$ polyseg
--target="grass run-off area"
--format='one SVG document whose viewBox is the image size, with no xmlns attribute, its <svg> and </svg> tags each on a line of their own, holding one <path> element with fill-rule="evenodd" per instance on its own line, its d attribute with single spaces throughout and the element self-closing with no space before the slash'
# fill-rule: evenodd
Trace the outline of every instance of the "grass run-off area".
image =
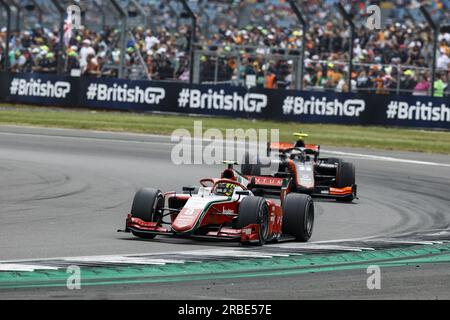
<svg viewBox="0 0 450 320">
<path fill-rule="evenodd" d="M 391 150 L 417 151 L 421 152 L 450 154 L 450 131 L 432 131 L 364 126 L 331 125 L 319 124 L 306 124 L 290 122 L 281 122 L 226 118 L 198 117 L 171 115 L 139 114 L 116 112 L 107 112 L 83 110 L 67 110 L 52 108 L 21 106 L 9 106 L 0 107 L 0 124 L 7 125 L 20 125 L 80 129 L 170 135 L 174 130 L 182 128 L 193 131 L 194 121 L 203 121 L 204 130 L 211 128 L 226 129 L 280 129 L 280 141 L 293 141 L 292 133 L 300 131 L 310 134 L 307 142 L 336 147 L 358 147 Z"/>
</svg>

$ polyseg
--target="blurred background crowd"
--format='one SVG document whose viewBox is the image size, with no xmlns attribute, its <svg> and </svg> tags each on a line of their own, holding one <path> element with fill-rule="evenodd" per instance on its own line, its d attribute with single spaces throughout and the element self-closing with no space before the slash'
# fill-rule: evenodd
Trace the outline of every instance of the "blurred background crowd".
<svg viewBox="0 0 450 320">
<path fill-rule="evenodd" d="M 198 81 L 204 83 L 229 83 L 239 85 L 250 85 L 246 80 L 252 79 L 252 85 L 269 88 L 294 89 L 304 39 L 306 44 L 303 83 L 303 87 L 312 90 L 348 92 L 348 65 L 350 45 L 350 33 L 348 27 L 334 7 L 336 0 L 299 0 L 298 4 L 307 18 L 309 27 L 305 35 L 288 4 L 283 0 L 241 0 L 213 1 L 191 0 L 190 4 L 198 17 L 198 28 L 195 43 L 195 59 Z M 342 2 L 353 17 L 357 28 L 354 48 L 354 69 L 352 75 L 352 91 L 382 94 L 393 93 L 427 95 L 433 84 L 436 96 L 446 96 L 450 89 L 450 31 L 444 27 L 439 35 L 437 52 L 433 52 L 432 31 L 419 10 L 420 5 L 426 5 L 434 20 L 444 26 L 450 24 L 450 0 L 413 0 L 371 1 L 382 8 L 382 29 L 372 31 L 365 27 L 367 1 L 350 0 Z M 191 30 L 190 20 L 184 15 L 178 1 L 162 0 L 143 0 L 139 2 L 149 17 L 130 19 L 127 35 L 126 56 L 127 78 L 169 81 L 187 81 L 189 77 Z M 117 77 L 117 66 L 120 62 L 120 28 L 108 8 L 103 16 L 86 0 L 86 15 L 81 30 L 74 30 L 64 38 L 64 72 L 69 75 L 78 70 L 81 75 Z M 30 15 L 19 21 L 9 41 L 10 46 L 9 59 L 12 72 L 56 73 L 59 36 L 57 18 L 51 18 L 51 1 L 35 0 L 45 13 L 43 17 Z M 6 49 L 5 15 L 0 17 L 0 52 Z M 437 55 L 437 78 L 435 84 L 431 83 L 430 67 L 432 63 L 433 54 Z"/>
</svg>

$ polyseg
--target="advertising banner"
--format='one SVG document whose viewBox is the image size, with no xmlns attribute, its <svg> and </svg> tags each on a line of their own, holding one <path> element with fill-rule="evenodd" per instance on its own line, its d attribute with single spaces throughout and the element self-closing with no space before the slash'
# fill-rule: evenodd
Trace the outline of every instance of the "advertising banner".
<svg viewBox="0 0 450 320">
<path fill-rule="evenodd" d="M 14 103 L 22 103 L 27 104 L 69 107 L 77 106 L 78 102 L 78 97 L 77 99 L 79 79 L 68 77 L 59 77 L 55 75 L 37 74 L 14 74 L 2 80 L 2 91 L 4 91 L 2 97 L 3 101 Z"/>
<path fill-rule="evenodd" d="M 320 92 L 307 92 L 287 90 L 272 90 L 256 88 L 250 89 L 225 85 L 196 85 L 190 86 L 184 83 L 122 80 L 109 78 L 83 78 L 60 77 L 54 75 L 32 74 L 17 74 L 8 77 L 4 74 L 0 74 L 0 101 L 39 105 L 75 107 L 142 112 L 160 112 L 257 119 L 288 121 L 304 123 L 316 123 L 364 125 L 399 126 L 409 127 L 450 129 L 450 98 L 436 98 L 428 97 L 367 94 Z"/>
</svg>

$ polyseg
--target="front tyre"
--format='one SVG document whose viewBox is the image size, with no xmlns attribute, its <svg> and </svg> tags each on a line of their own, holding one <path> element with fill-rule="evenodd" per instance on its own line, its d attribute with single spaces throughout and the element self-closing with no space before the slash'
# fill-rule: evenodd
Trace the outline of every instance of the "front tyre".
<svg viewBox="0 0 450 320">
<path fill-rule="evenodd" d="M 314 224 L 314 206 L 312 198 L 308 195 L 303 194 L 289 193 L 283 203 L 283 211 L 282 230 L 284 234 L 290 235 L 295 237 L 296 241 L 304 242 L 308 242 L 312 235 Z"/>
<path fill-rule="evenodd" d="M 336 176 L 336 187 L 339 188 L 352 187 L 356 182 L 356 173 L 355 166 L 351 163 L 347 162 L 343 162 L 338 165 Z"/>
<path fill-rule="evenodd" d="M 134 198 L 131 211 L 131 216 L 140 219 L 146 222 L 162 222 L 162 213 L 160 209 L 164 207 L 164 198 L 160 190 L 149 188 L 143 188 L 137 192 Z M 132 231 L 133 235 L 134 235 L 140 238 L 149 239 L 154 239 L 155 235 L 137 231 Z"/>
<path fill-rule="evenodd" d="M 238 230 L 244 228 L 249 225 L 254 224 L 259 225 L 259 240 L 257 245 L 263 245 L 267 240 L 269 236 L 269 208 L 265 199 L 261 197 L 251 196 L 244 198 L 239 205 L 238 211 L 237 226 Z"/>
<path fill-rule="evenodd" d="M 351 163 L 347 162 L 343 162 L 339 164 L 337 169 L 336 180 L 336 188 L 345 188 L 352 187 L 352 194 L 343 198 L 337 198 L 337 202 L 351 202 L 357 198 L 356 177 L 356 171 L 355 166 Z"/>
</svg>

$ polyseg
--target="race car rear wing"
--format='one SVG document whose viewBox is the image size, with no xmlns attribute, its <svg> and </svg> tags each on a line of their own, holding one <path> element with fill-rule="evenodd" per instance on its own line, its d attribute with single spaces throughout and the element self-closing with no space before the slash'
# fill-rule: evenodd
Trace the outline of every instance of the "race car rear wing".
<svg viewBox="0 0 450 320">
<path fill-rule="evenodd" d="M 292 143 L 275 142 L 271 142 L 268 147 L 268 151 L 274 151 L 283 152 L 289 149 L 293 149 L 296 145 Z M 313 151 L 317 153 L 321 152 L 320 151 L 320 145 L 310 144 L 305 144 L 305 149 Z"/>
<path fill-rule="evenodd" d="M 289 178 L 276 177 L 266 176 L 249 176 L 248 178 L 250 182 L 248 188 L 252 190 L 257 196 L 272 196 L 279 197 L 281 194 L 283 189 L 288 184 Z M 259 192 L 261 194 L 256 194 Z"/>
<path fill-rule="evenodd" d="M 284 177 L 262 176 L 248 176 L 250 183 L 248 186 L 256 196 L 271 196 L 280 197 L 282 204 L 287 194 L 294 191 L 291 188 L 293 180 L 287 175 Z M 331 187 L 327 185 L 318 185 L 311 189 L 297 190 L 296 192 L 306 193 L 316 198 L 332 198 L 336 199 L 348 197 L 354 193 L 356 196 L 357 189 L 357 185 L 354 185 L 342 188 Z"/>
<path fill-rule="evenodd" d="M 294 148 L 295 146 L 295 144 L 289 143 L 275 142 L 271 142 L 268 147 L 269 151 L 277 151 L 282 152 L 288 149 Z"/>
</svg>

